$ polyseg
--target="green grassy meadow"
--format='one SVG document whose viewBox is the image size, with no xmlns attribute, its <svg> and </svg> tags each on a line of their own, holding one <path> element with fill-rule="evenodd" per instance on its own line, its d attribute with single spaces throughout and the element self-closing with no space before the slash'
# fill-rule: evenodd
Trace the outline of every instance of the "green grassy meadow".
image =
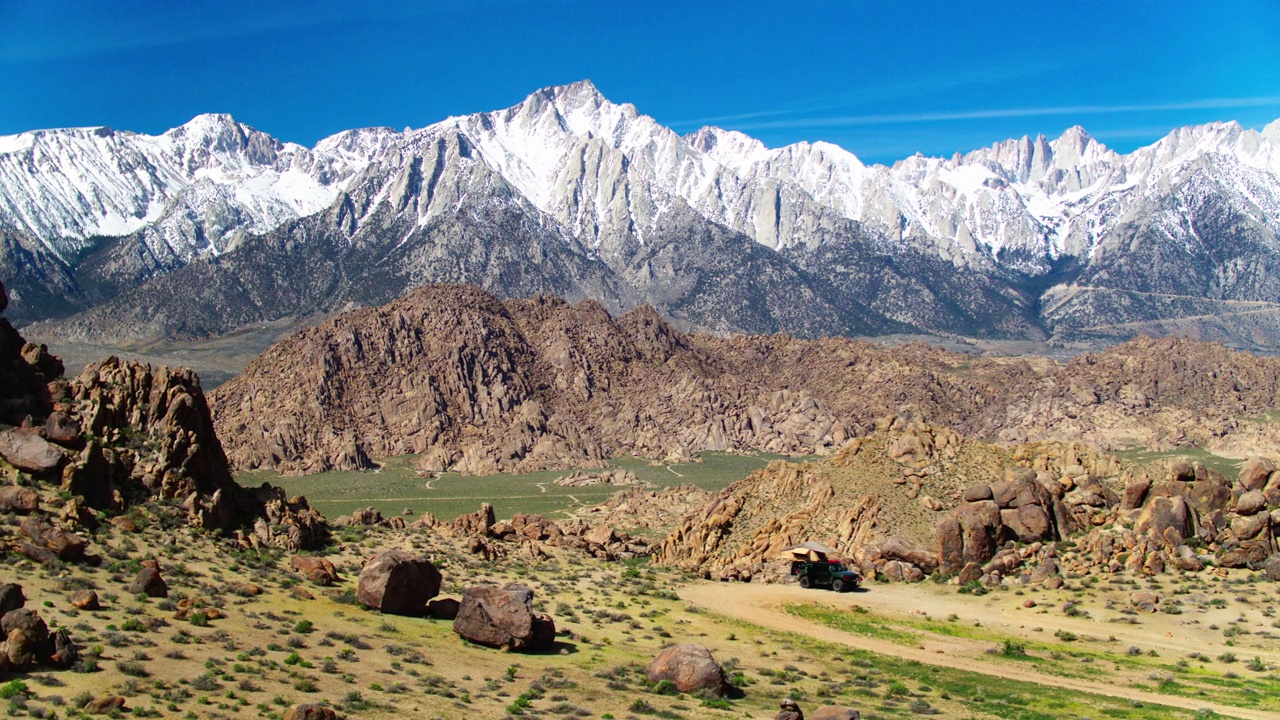
<svg viewBox="0 0 1280 720">
<path fill-rule="evenodd" d="M 291 478 L 265 470 L 237 474 L 236 481 L 249 486 L 267 482 L 284 487 L 291 495 L 304 494 L 312 505 L 331 518 L 370 506 L 378 508 L 385 516 L 397 515 L 409 507 L 414 517 L 428 511 L 441 520 L 476 511 L 483 502 L 493 503 L 498 518 L 510 517 L 515 512 L 536 513 L 553 517 L 567 514 L 575 508 L 599 504 L 621 488 L 609 486 L 563 487 L 552 484 L 556 478 L 570 474 L 571 470 L 545 471 L 518 475 L 466 476 L 447 472 L 435 478 L 419 476 L 414 468 L 415 456 L 402 456 L 384 460 L 380 469 L 368 471 L 338 471 Z M 776 459 L 798 461 L 803 459 L 764 454 L 706 453 L 700 462 L 653 466 L 648 459 L 625 457 L 612 460 L 613 467 L 628 469 L 657 488 L 690 483 L 706 490 L 717 490 L 742 479 Z"/>
<path fill-rule="evenodd" d="M 1111 452 L 1118 458 L 1141 464 L 1163 463 L 1176 459 L 1184 459 L 1191 463 L 1200 462 L 1206 467 L 1216 471 L 1231 479 L 1236 479 L 1243 461 L 1238 459 L 1225 457 L 1200 448 L 1186 447 L 1165 451 L 1150 451 L 1143 448 L 1134 448 Z"/>
</svg>

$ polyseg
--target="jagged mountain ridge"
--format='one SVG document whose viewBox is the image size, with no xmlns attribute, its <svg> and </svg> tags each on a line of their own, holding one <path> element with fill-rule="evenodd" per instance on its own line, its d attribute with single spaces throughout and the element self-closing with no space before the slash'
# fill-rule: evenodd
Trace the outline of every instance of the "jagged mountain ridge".
<svg viewBox="0 0 1280 720">
<path fill-rule="evenodd" d="M 690 327 L 720 331 L 871 334 L 914 328 L 936 333 L 998 337 L 1127 337 L 1170 317 L 1193 318 L 1171 330 L 1266 346 L 1280 335 L 1274 316 L 1276 233 L 1280 228 L 1280 121 L 1257 133 L 1227 122 L 1183 129 L 1129 155 L 1117 155 L 1075 127 L 1056 140 L 1022 138 L 947 159 L 912 157 L 890 166 L 868 166 L 836 145 L 802 143 L 771 151 L 745 135 L 709 127 L 682 137 L 628 105 L 610 103 L 589 81 L 540 90 L 508 110 L 456 117 L 416 131 L 354 130 L 323 140 L 313 150 L 279 142 L 223 116 L 203 116 L 162 136 L 148 137 L 99 129 L 25 133 L 0 140 L 0 226 L 6 230 L 0 261 L 15 292 L 46 299 L 45 318 L 123 298 L 107 316 L 130 319 L 172 286 L 129 298 L 130 289 L 200 259 L 232 253 L 251 238 L 282 244 L 299 218 L 328 218 L 310 225 L 305 243 L 320 234 L 330 246 L 437 244 L 420 230 L 467 205 L 488 216 L 494 203 L 523 215 L 566 255 L 611 277 L 617 292 L 602 292 L 600 284 L 547 280 L 536 289 L 573 297 L 596 296 L 615 311 L 646 301 Z M 492 264 L 471 262 L 466 247 L 452 247 L 461 270 L 448 275 L 430 264 L 396 269 L 405 282 L 462 279 L 517 296 L 494 280 Z M 744 253 L 769 266 L 774 282 L 755 283 L 758 272 L 725 275 Z M 344 264 L 384 265 L 403 256 L 345 252 Z M 297 314 L 299 307 L 260 307 L 263 320 Z M 76 181 L 40 182 L 42 165 Z M 771 296 L 798 287 L 799 309 Z M 196 334 L 227 329 L 183 320 Z M 723 239 L 709 256 L 701 251 L 708 235 Z M 334 300 L 334 306 L 365 302 L 353 292 Z M 31 211 L 32 201 L 56 209 L 47 218 Z M 1164 295 L 1186 296 L 1196 311 L 1166 300 Z M 741 293 L 725 293 L 726 280 L 750 285 Z M 1198 318 L 1206 314 L 1232 318 L 1209 327 Z M 188 311 L 169 304 L 160 314 L 179 317 Z M 452 202 L 435 202 L 442 181 Z M 770 254 L 734 239 L 744 235 Z M 432 151 L 443 142 L 460 152 Z"/>
</svg>

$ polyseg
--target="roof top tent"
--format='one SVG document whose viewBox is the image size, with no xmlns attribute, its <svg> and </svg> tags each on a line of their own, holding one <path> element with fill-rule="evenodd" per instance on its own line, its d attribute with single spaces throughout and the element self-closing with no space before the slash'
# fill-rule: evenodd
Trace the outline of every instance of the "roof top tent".
<svg viewBox="0 0 1280 720">
<path fill-rule="evenodd" d="M 816 542 L 809 541 L 804 543 L 784 549 L 781 553 L 781 559 L 793 562 L 801 562 L 805 561 L 816 562 L 826 561 L 831 556 L 836 555 L 836 550 Z"/>
</svg>

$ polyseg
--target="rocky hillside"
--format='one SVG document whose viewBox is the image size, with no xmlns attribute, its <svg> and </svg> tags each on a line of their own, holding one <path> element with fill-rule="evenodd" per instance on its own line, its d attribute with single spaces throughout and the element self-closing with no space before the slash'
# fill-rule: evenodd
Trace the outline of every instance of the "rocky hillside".
<svg viewBox="0 0 1280 720">
<path fill-rule="evenodd" d="M 683 518 L 659 547 L 656 561 L 711 574 L 746 579 L 764 572 L 775 579 L 787 569 L 777 561 L 783 549 L 813 540 L 864 566 L 867 573 L 879 572 L 894 580 L 919 580 L 941 567 L 936 536 L 947 511 L 959 507 L 975 486 L 990 488 L 1028 473 L 1032 479 L 1077 478 L 1082 486 L 1086 474 L 1098 488 L 1124 487 L 1121 478 L 1144 470 L 1102 454 L 1080 443 L 1044 443 L 1004 446 L 968 439 L 953 430 L 903 415 L 881 419 L 872 433 L 852 440 L 830 459 L 802 464 L 778 462 L 729 487 Z M 1058 494 L 1036 493 L 1028 504 L 1048 511 L 1025 522 L 1010 516 L 1007 525 L 1022 532 L 1016 539 L 1027 541 L 1064 538 L 1088 522 L 1077 522 Z M 961 568 L 943 567 L 951 575 Z"/>
<path fill-rule="evenodd" d="M 718 337 L 679 333 L 648 306 L 613 318 L 595 301 L 572 304 L 553 298 L 502 301 L 472 286 L 426 286 L 389 305 L 350 312 L 278 343 L 213 395 L 215 421 L 234 468 L 270 467 L 295 474 L 371 466 L 373 458 L 419 453 L 423 469 L 477 473 L 594 466 L 623 452 L 658 458 L 710 451 L 753 449 L 776 453 L 825 454 L 874 429 L 877 418 L 907 412 L 970 436 L 1004 440 L 1086 440 L 1100 447 L 1195 445 L 1240 453 L 1276 442 L 1265 424 L 1241 420 L 1280 408 L 1280 362 L 1205 343 L 1175 339 L 1141 339 L 1061 364 L 1046 360 L 977 359 L 916 343 L 893 348 L 841 338 L 798 340 L 783 335 Z"/>
<path fill-rule="evenodd" d="M 723 578 L 783 580 L 789 567 L 781 557 L 782 550 L 812 540 L 829 546 L 871 578 L 917 582 L 934 573 L 991 586 L 1008 583 L 1061 585 L 1064 577 L 1125 571 L 1140 575 L 1200 571 L 1211 566 L 1260 570 L 1280 580 L 1280 555 L 1276 540 L 1280 518 L 1280 476 L 1271 460 L 1249 459 L 1234 480 L 1200 464 L 1179 460 L 1163 466 L 1134 465 L 1074 444 L 1048 443 L 1002 447 L 965 439 L 954 432 L 901 417 L 886 419 L 874 434 L 853 440 L 832 459 L 798 465 L 779 462 L 727 488 L 684 517 L 655 553 L 655 561 Z"/>
<path fill-rule="evenodd" d="M 109 358 L 89 366 L 77 377 L 63 378 L 64 365 L 43 346 L 26 343 L 5 318 L 0 319 L 0 470 L 8 478 L 3 490 L 3 510 L 30 516 L 16 549 L 39 563 L 56 556 L 67 561 L 62 546 L 69 541 L 83 552 L 84 541 L 71 542 L 76 527 L 96 527 L 101 512 L 116 517 L 135 504 L 151 500 L 168 507 L 196 527 L 240 536 L 244 543 L 278 545 L 294 549 L 316 546 L 324 537 L 324 519 L 308 507 L 304 498 L 288 499 L 280 489 L 265 485 L 257 489 L 242 488 L 233 481 L 198 379 L 190 370 L 148 366 Z"/>
</svg>

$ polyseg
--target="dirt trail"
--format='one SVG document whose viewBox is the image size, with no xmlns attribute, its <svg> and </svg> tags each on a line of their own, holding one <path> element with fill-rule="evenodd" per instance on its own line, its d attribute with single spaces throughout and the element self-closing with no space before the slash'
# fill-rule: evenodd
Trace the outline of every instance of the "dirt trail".
<svg viewBox="0 0 1280 720">
<path fill-rule="evenodd" d="M 763 627 L 805 635 L 813 638 L 932 665 L 1112 697 L 1191 710 L 1208 708 L 1221 715 L 1252 720 L 1274 720 L 1275 712 L 1235 707 L 1197 698 L 1188 698 L 1152 693 L 1122 686 L 1045 674 L 1011 663 L 986 663 L 981 657 L 991 642 L 953 637 L 929 637 L 917 646 L 907 646 L 836 630 L 789 615 L 781 607 L 786 604 L 801 602 L 814 603 L 820 591 L 808 591 L 789 585 L 734 584 L 730 593 L 722 583 L 703 582 L 679 588 L 678 593 L 683 600 Z M 825 593 L 819 601 L 834 606 L 862 605 L 879 613 L 905 615 L 901 608 L 912 608 L 911 614 L 944 617 L 953 612 L 982 616 L 984 627 L 1003 633 L 1031 636 L 1024 626 L 1011 627 L 991 615 L 1004 615 L 999 610 L 956 601 L 954 597 L 938 596 L 919 586 L 895 585 L 876 585 L 871 591 L 845 594 Z M 1173 648 L 1183 644 L 1174 639 L 1158 635 L 1162 628 L 1151 628 L 1141 636 L 1141 642 Z M 1030 615 L 1029 621 L 1049 628 L 1045 618 Z M 1197 651 L 1206 650 L 1203 644 L 1191 642 L 1187 646 Z M 1071 625 L 1076 623 L 1057 623 L 1071 618 L 1053 618 L 1054 624 Z"/>
</svg>

